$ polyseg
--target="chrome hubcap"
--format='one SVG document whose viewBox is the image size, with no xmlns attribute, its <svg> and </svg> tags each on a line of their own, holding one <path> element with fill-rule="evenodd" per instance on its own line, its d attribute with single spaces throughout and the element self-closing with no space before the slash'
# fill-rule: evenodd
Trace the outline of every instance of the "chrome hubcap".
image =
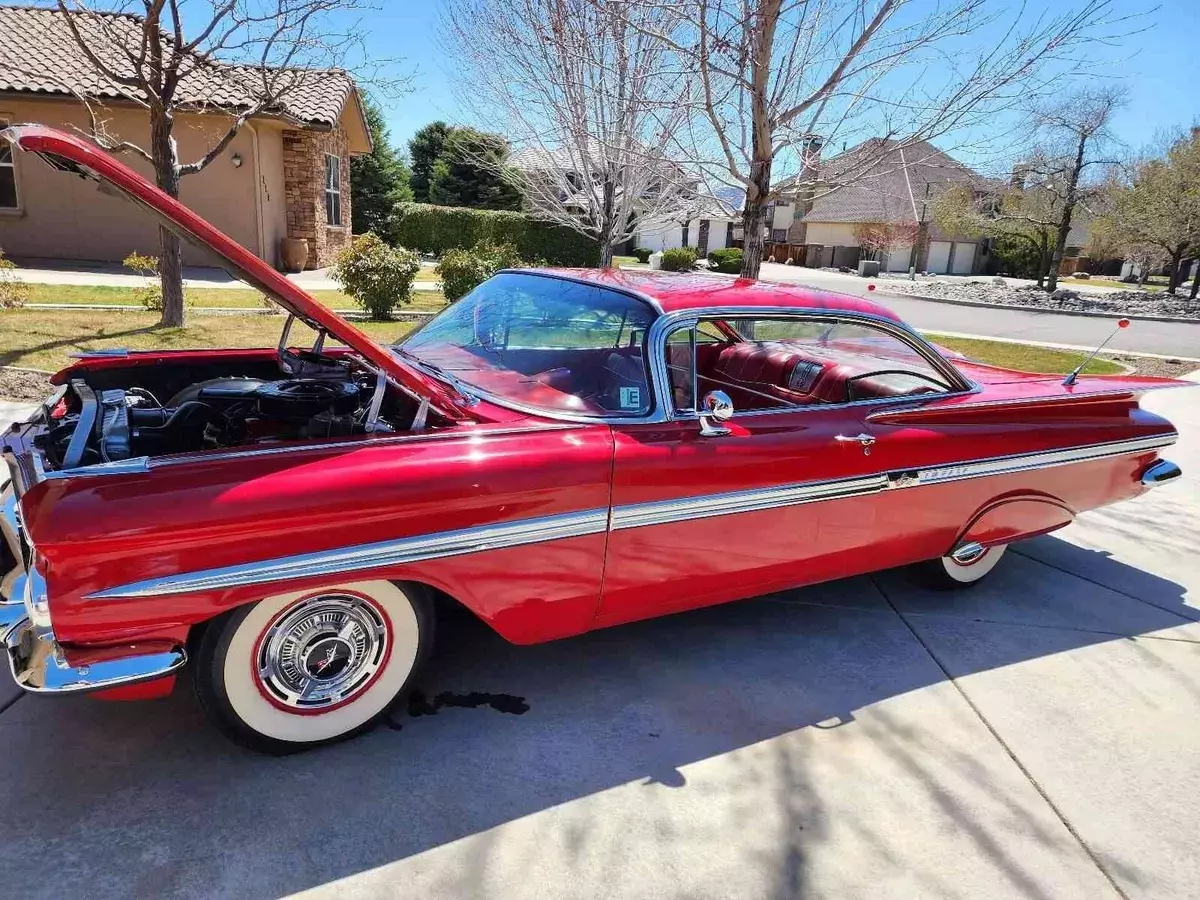
<svg viewBox="0 0 1200 900">
<path fill-rule="evenodd" d="M 340 704 L 366 689 L 386 659 L 388 640 L 386 620 L 380 610 L 368 598 L 347 594 L 330 594 L 310 598 L 292 609 L 271 625 L 261 640 L 255 670 L 262 688 L 279 703 L 299 711 L 318 711 Z"/>
</svg>

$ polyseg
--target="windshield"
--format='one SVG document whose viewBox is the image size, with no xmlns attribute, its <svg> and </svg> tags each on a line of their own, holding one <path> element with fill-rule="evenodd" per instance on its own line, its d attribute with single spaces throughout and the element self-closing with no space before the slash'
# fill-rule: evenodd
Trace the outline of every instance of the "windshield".
<svg viewBox="0 0 1200 900">
<path fill-rule="evenodd" d="M 528 273 L 502 273 L 485 282 L 396 346 L 400 353 L 447 377 L 503 399 L 550 412 L 589 416 L 643 416 L 653 408 L 645 354 L 646 334 L 656 315 L 649 305 L 629 295 L 595 285 Z"/>
</svg>

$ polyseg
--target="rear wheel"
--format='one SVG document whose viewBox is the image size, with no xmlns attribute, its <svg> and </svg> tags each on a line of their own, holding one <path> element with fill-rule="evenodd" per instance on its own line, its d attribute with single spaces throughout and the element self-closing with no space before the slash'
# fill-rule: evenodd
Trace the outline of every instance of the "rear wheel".
<svg viewBox="0 0 1200 900">
<path fill-rule="evenodd" d="M 286 754 L 345 739 L 370 729 L 408 689 L 432 646 L 434 617 L 428 591 L 419 585 L 398 585 L 385 581 L 365 581 L 308 591 L 279 594 L 229 612 L 206 628 L 200 640 L 194 673 L 197 695 L 206 714 L 226 735 L 242 745 L 267 753 Z"/>
<path fill-rule="evenodd" d="M 978 583 L 994 569 L 1007 549 L 1007 545 L 997 545 L 981 549 L 977 554 L 970 554 L 965 558 L 956 559 L 952 556 L 947 556 L 921 563 L 915 567 L 915 572 L 923 583 L 938 590 L 958 590 L 970 587 Z"/>
</svg>

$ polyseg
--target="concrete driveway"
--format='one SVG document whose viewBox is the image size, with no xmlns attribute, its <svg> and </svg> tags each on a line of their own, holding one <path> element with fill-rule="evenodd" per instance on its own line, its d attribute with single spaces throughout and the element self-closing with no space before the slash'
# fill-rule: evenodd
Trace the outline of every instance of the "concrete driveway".
<svg viewBox="0 0 1200 900">
<path fill-rule="evenodd" d="M 184 897 L 459 898 L 1191 898 L 1200 879 L 1200 502 L 1200 407 L 1196 392 L 1178 390 L 1148 401 L 1177 421 L 1183 440 L 1169 453 L 1191 477 L 1122 506 L 1088 515 L 1057 535 L 1020 544 L 975 592 L 945 595 L 916 588 L 898 571 L 794 591 L 534 647 L 511 647 L 468 618 L 447 620 L 423 693 L 453 695 L 435 715 L 395 714 L 392 726 L 338 747 L 282 760 L 255 756 L 227 744 L 205 725 L 187 689 L 149 705 L 21 698 L 0 714 L 0 773 L 8 812 L 0 854 L 6 897 Z"/>
</svg>

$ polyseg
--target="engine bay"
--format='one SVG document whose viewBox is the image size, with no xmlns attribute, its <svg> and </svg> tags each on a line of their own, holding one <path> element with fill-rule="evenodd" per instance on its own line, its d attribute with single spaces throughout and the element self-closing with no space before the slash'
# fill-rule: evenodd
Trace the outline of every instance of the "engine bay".
<svg viewBox="0 0 1200 900">
<path fill-rule="evenodd" d="M 285 357 L 224 363 L 211 360 L 144 367 L 106 367 L 71 375 L 65 393 L 48 415 L 45 429 L 34 440 L 49 469 L 67 469 L 144 457 L 391 432 L 417 431 L 439 426 L 428 406 L 396 388 L 351 355 L 330 356 L 320 352 L 289 351 Z"/>
</svg>

